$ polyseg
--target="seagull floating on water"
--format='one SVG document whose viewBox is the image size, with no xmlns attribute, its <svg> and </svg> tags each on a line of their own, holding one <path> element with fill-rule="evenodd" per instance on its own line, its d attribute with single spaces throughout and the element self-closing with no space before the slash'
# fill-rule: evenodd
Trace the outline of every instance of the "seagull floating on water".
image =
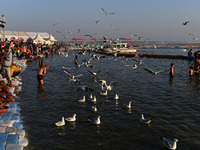
<svg viewBox="0 0 200 150">
<path fill-rule="evenodd" d="M 124 106 L 124 108 L 129 109 L 131 109 L 132 100 L 131 102 L 130 100 L 129 104 Z"/>
<path fill-rule="evenodd" d="M 62 120 L 55 123 L 56 126 L 61 126 L 65 125 L 65 121 L 63 116 L 62 119 Z"/>
<path fill-rule="evenodd" d="M 100 116 L 96 117 L 98 118 L 92 118 L 94 119 L 91 118 L 87 120 L 94 124 L 99 125 L 101 123 L 100 118 Z"/>
<path fill-rule="evenodd" d="M 78 102 L 83 103 L 85 102 L 85 96 L 83 96 L 83 98 L 78 100 Z"/>
<path fill-rule="evenodd" d="M 141 114 L 141 117 L 140 122 L 145 124 L 149 124 L 151 121 L 151 119 L 145 119 L 143 114 Z"/>
<path fill-rule="evenodd" d="M 70 122 L 76 121 L 76 114 L 72 114 L 74 115 L 71 117 L 65 118 L 65 121 L 66 119 L 69 123 Z"/>
<path fill-rule="evenodd" d="M 114 99 L 117 100 L 119 99 L 119 95 L 117 94 L 116 93 Z"/>
<path fill-rule="evenodd" d="M 170 140 L 163 137 L 160 137 L 160 138 L 162 142 L 165 147 L 171 150 L 175 150 L 177 148 L 177 144 L 178 140 L 176 139 L 175 139 L 172 141 L 170 141 Z"/>
<path fill-rule="evenodd" d="M 107 90 L 100 92 L 100 95 L 105 96 L 107 96 L 108 92 L 107 94 Z"/>
<path fill-rule="evenodd" d="M 91 99 L 89 100 L 94 103 L 96 102 L 96 96 L 95 96 Z"/>
<path fill-rule="evenodd" d="M 97 112 L 97 107 L 95 106 L 91 106 L 91 111 L 96 112 Z"/>
</svg>

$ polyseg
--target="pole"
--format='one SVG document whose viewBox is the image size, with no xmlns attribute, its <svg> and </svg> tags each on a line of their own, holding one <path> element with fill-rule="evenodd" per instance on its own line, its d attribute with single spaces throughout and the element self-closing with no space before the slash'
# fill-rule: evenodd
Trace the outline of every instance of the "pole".
<svg viewBox="0 0 200 150">
<path fill-rule="evenodd" d="M 3 30 L 3 42 L 5 42 L 5 18 L 4 14 L 2 14 L 2 18 Z"/>
</svg>

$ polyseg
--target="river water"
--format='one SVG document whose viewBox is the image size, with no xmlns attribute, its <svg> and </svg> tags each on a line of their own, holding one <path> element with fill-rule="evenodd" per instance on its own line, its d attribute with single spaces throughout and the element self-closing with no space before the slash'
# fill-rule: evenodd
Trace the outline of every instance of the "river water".
<svg viewBox="0 0 200 150">
<path fill-rule="evenodd" d="M 131 58 L 108 56 L 99 60 L 94 59 L 92 62 L 93 68 L 86 68 L 83 66 L 77 68 L 73 61 L 76 51 L 72 51 L 67 58 L 56 54 L 43 59 L 45 65 L 49 64 L 50 68 L 44 78 L 44 88 L 39 87 L 36 78 L 37 73 L 36 69 L 38 65 L 36 61 L 29 63 L 27 68 L 22 74 L 23 84 L 22 91 L 20 100 L 21 114 L 29 142 L 29 144 L 26 149 L 36 150 L 97 149 L 125 149 L 146 150 L 165 149 L 160 141 L 160 135 L 172 140 L 177 137 L 178 141 L 178 149 L 185 150 L 193 150 L 200 149 L 200 145 L 199 141 L 200 137 L 200 80 L 198 75 L 193 78 L 189 78 L 188 71 L 183 67 L 189 67 L 192 62 L 187 60 L 171 59 L 145 58 L 142 65 L 133 71 L 132 67 L 136 62 Z M 79 79 L 80 83 L 93 89 L 93 95 L 96 95 L 97 99 L 96 105 L 98 110 L 96 113 L 91 112 L 90 108 L 93 104 L 87 100 L 90 93 L 75 90 L 79 86 L 77 83 L 69 82 L 69 76 L 63 72 L 62 66 L 72 68 L 68 72 L 74 75 L 85 73 Z M 94 81 L 94 77 L 87 70 L 94 71 L 101 70 L 96 79 L 103 79 L 108 82 L 115 81 L 117 82 L 107 96 L 100 95 L 101 90 L 99 85 Z M 146 50 L 142 49 L 138 53 L 147 53 L 170 54 L 186 55 L 186 53 L 180 49 L 165 49 L 159 50 L 152 49 Z M 153 76 L 142 68 L 148 68 L 157 71 L 169 69 L 172 62 L 176 65 L 174 69 L 175 75 L 171 80 L 168 72 Z M 73 123 L 66 122 L 65 126 L 59 127 L 55 127 L 55 122 L 61 120 L 61 117 L 71 117 L 74 113 L 77 114 L 77 121 Z M 152 122 L 148 125 L 140 124 L 140 114 L 142 113 L 148 118 L 152 118 Z M 91 124 L 87 118 L 101 116 L 101 123 L 99 126 Z M 124 109 L 123 105 L 127 103 L 132 100 L 132 106 L 131 110 Z M 89 60 L 90 56 L 87 54 L 84 56 L 79 54 L 79 63 L 84 59 Z M 84 96 L 86 96 L 86 103 L 80 103 L 76 101 Z M 114 100 L 114 95 L 118 93 L 120 97 L 118 101 Z"/>
</svg>

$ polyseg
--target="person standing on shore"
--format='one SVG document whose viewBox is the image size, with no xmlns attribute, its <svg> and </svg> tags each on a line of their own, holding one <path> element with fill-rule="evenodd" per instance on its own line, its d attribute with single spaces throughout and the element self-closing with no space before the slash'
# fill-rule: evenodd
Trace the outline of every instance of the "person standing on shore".
<svg viewBox="0 0 200 150">
<path fill-rule="evenodd" d="M 49 67 L 47 64 L 45 67 L 41 67 L 38 72 L 37 77 L 38 82 L 40 85 L 44 85 L 44 83 L 43 78 L 45 74 L 46 74 L 49 69 Z"/>
<path fill-rule="evenodd" d="M 5 52 L 3 58 L 3 70 L 2 74 L 3 72 L 2 76 L 6 78 L 8 82 L 8 85 L 11 86 L 11 77 L 10 68 L 12 64 L 12 51 L 10 50 L 8 45 L 4 47 Z"/>
</svg>

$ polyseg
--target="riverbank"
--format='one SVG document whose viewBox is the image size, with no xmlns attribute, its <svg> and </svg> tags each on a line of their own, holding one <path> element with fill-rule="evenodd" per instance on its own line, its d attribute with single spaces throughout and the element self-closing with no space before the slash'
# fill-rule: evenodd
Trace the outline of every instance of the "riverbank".
<svg viewBox="0 0 200 150">
<path fill-rule="evenodd" d="M 25 130 L 24 131 L 23 120 L 20 111 L 21 111 L 20 104 L 18 101 L 20 99 L 20 95 L 21 94 L 17 95 L 14 93 L 15 87 L 11 87 L 9 88 L 9 92 L 11 92 L 14 97 L 13 102 L 5 105 L 8 108 L 5 113 L 0 113 L 0 149 L 3 150 L 10 150 L 14 149 L 17 150 L 21 150 L 28 145 L 28 140 L 26 136 L 27 136 Z M 21 92 L 22 88 L 22 80 L 21 75 L 19 75 L 15 78 L 12 78 L 12 85 L 17 86 L 19 87 L 18 92 Z M 27 65 L 25 60 L 21 60 L 15 59 L 14 60 L 19 67 L 23 70 L 25 70 Z M 0 80 L 5 81 L 7 81 L 5 79 L 1 77 Z"/>
</svg>

